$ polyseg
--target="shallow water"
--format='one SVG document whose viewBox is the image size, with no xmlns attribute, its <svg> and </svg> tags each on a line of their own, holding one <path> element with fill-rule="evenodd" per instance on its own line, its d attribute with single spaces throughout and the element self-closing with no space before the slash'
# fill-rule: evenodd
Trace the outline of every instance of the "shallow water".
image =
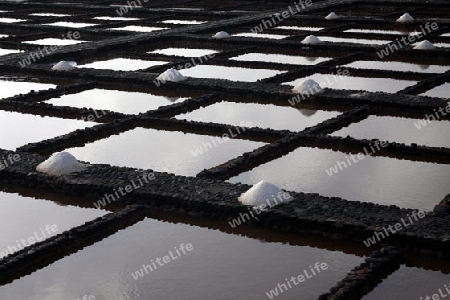
<svg viewBox="0 0 450 300">
<path fill-rule="evenodd" d="M 150 94 L 134 92 L 128 92 L 111 90 L 97 89 L 90 90 L 75 94 L 66 95 L 46 101 L 48 103 L 59 106 L 68 106 L 81 108 L 85 107 L 100 110 L 109 110 L 129 114 L 135 114 L 147 112 L 147 111 L 156 109 L 159 107 L 172 104 L 173 102 L 162 96 L 158 96 Z M 187 98 L 181 98 L 176 102 L 182 102 Z"/>
<path fill-rule="evenodd" d="M 60 17 L 71 16 L 67 14 L 48 13 L 34 13 L 29 15 L 34 16 L 51 17 Z"/>
<path fill-rule="evenodd" d="M 317 57 L 297 56 L 277 54 L 253 53 L 249 53 L 245 54 L 230 58 L 230 60 L 245 61 L 260 61 L 277 63 L 288 64 L 311 65 L 317 64 L 325 61 L 330 60 L 330 58 L 322 57 Z"/>
<path fill-rule="evenodd" d="M 165 20 L 160 22 L 163 23 L 176 24 L 187 25 L 193 25 L 206 23 L 206 21 L 188 20 Z"/>
<path fill-rule="evenodd" d="M 28 20 L 20 19 L 10 18 L 4 17 L 0 17 L 0 23 L 15 23 L 27 21 Z"/>
<path fill-rule="evenodd" d="M 313 110 L 299 109 L 289 106 L 284 107 L 272 105 L 267 105 L 252 103 L 236 103 L 223 101 L 176 117 L 178 119 L 184 119 L 205 122 L 213 122 L 234 125 L 239 125 L 242 120 L 247 120 L 251 122 L 251 127 L 271 128 L 281 130 L 287 129 L 293 131 L 301 131 L 307 127 L 313 126 L 327 119 L 333 118 L 341 113 L 335 112 L 319 111 Z"/>
<path fill-rule="evenodd" d="M 194 176 L 203 170 L 216 166 L 265 144 L 264 143 L 234 139 L 225 140 L 217 137 L 178 132 L 159 131 L 152 129 L 137 128 L 132 130 L 91 143 L 82 147 L 68 149 L 77 159 L 94 163 L 105 163 L 115 165 L 169 172 L 187 176 Z M 235 128 L 232 134 L 237 135 L 238 133 Z"/>
<path fill-rule="evenodd" d="M 450 70 L 450 66 L 436 65 L 420 65 L 407 63 L 403 62 L 381 61 L 359 61 L 344 65 L 347 67 L 362 69 L 392 70 L 393 71 L 402 71 L 406 72 L 407 71 L 423 73 L 443 73 Z"/>
<path fill-rule="evenodd" d="M 21 94 L 26 94 L 32 91 L 32 90 L 36 91 L 45 90 L 56 87 L 57 85 L 32 82 L 18 81 L 12 81 L 0 80 L 0 99 L 2 99 L 10 97 Z"/>
<path fill-rule="evenodd" d="M 434 147 L 446 147 L 450 148 L 450 136 L 448 133 L 450 130 L 450 121 L 436 121 L 426 122 L 425 126 L 417 119 L 411 119 L 396 117 L 374 116 L 370 116 L 366 119 L 356 124 L 355 123 L 332 134 L 333 135 L 346 137 L 347 135 L 359 139 L 372 139 L 376 138 L 385 141 L 404 143 L 409 145 L 412 143 Z M 442 118 L 443 114 L 437 111 L 434 117 Z"/>
<path fill-rule="evenodd" d="M 102 16 L 98 16 L 100 17 L 95 17 L 92 19 L 97 20 L 104 20 L 121 21 L 130 21 L 141 20 L 140 18 L 126 17 L 118 17 Z"/>
<path fill-rule="evenodd" d="M 206 49 L 186 48 L 165 48 L 161 49 L 157 49 L 147 53 L 152 53 L 168 55 L 187 57 L 200 57 L 202 56 L 214 54 L 218 52 L 218 51 L 210 49 Z"/>
<path fill-rule="evenodd" d="M 239 182 L 254 184 L 262 180 L 268 181 L 284 189 L 300 192 L 317 193 L 326 196 L 337 196 L 345 199 L 389 205 L 393 204 L 401 207 L 428 210 L 432 210 L 434 206 L 448 194 L 448 179 L 450 175 L 450 165 L 409 161 L 390 158 L 367 156 L 363 159 L 353 163 L 347 153 L 311 148 L 300 148 L 284 156 L 229 179 L 234 183 Z M 336 166 L 337 162 L 341 162 L 342 170 L 338 169 L 338 173 L 329 176 L 326 171 Z M 342 163 L 346 161 L 347 169 Z M 350 161 L 350 166 L 347 161 L 347 157 Z M 371 152 L 370 148 L 366 151 Z"/>
<path fill-rule="evenodd" d="M 4 49 L 0 49 L 0 56 L 5 55 L 19 53 L 24 51 L 21 50 L 5 49 Z"/>
<path fill-rule="evenodd" d="M 29 300 L 40 299 L 55 300 L 80 298 L 84 295 L 91 295 L 100 300 L 113 299 L 117 300 L 134 299 L 224 299 L 267 299 L 266 293 L 277 287 L 278 283 L 286 283 L 285 279 L 303 274 L 306 269 L 311 277 L 310 266 L 314 266 L 316 262 L 328 264 L 328 268 L 296 286 L 291 283 L 292 288 L 284 291 L 276 299 L 298 299 L 313 300 L 344 276 L 353 266 L 362 262 L 363 258 L 338 252 L 319 249 L 303 246 L 294 246 L 278 243 L 267 243 L 257 240 L 194 226 L 169 223 L 147 219 L 125 230 L 119 232 L 98 243 L 59 261 L 35 273 L 0 288 L 0 294 L 10 300 L 22 300 L 24 295 L 30 296 Z M 147 274 L 137 280 L 131 275 L 142 268 L 169 254 L 172 250 L 172 259 L 164 264 L 163 260 L 152 272 L 148 267 Z M 182 243 L 192 245 L 189 252 L 179 250 L 180 256 L 176 251 Z"/>
<path fill-rule="evenodd" d="M 449 287 L 450 283 L 450 275 L 437 271 L 433 271 L 412 267 L 407 267 L 403 265 L 400 268 L 381 283 L 371 292 L 361 299 L 365 300 L 392 299 L 424 299 L 431 300 L 432 295 L 437 293 L 439 297 L 434 299 L 442 299 L 439 295 L 439 288 L 444 294 L 444 298 L 450 294 L 446 292 L 445 287 Z M 427 294 L 431 298 L 426 298 Z"/>
<path fill-rule="evenodd" d="M 128 31 L 143 32 L 151 32 L 161 30 L 170 29 L 168 28 L 160 27 L 142 26 L 129 25 L 129 26 L 122 27 L 116 28 L 111 28 L 110 30 Z"/>
<path fill-rule="evenodd" d="M 71 120 L 52 117 L 43 117 L 35 115 L 23 114 L 15 112 L 0 111 L 0 133 L 2 138 L 0 140 L 0 148 L 4 149 L 15 150 L 16 148 L 32 142 L 38 142 L 42 140 L 56 137 L 73 131 L 77 129 L 81 129 L 86 127 L 95 125 L 95 123 L 89 122 L 84 122 L 80 120 Z"/>
<path fill-rule="evenodd" d="M 433 88 L 419 95 L 427 96 L 432 97 L 450 98 L 450 83 L 445 83 L 441 85 Z"/>
<path fill-rule="evenodd" d="M 404 35 L 410 33 L 408 32 L 401 31 L 395 30 L 385 30 L 367 29 L 349 29 L 347 30 L 342 31 L 345 32 L 360 33 L 379 34 L 399 34 Z"/>
<path fill-rule="evenodd" d="M 369 44 L 367 45 L 382 45 L 386 44 L 390 42 L 389 40 L 374 40 L 366 39 L 346 38 L 333 37 L 325 36 L 319 36 L 319 40 L 326 42 L 346 43 Z"/>
<path fill-rule="evenodd" d="M 82 28 L 97 25 L 99 24 L 91 23 L 73 22 L 59 21 L 61 22 L 57 22 L 48 24 L 44 24 L 42 25 L 53 26 L 67 27 L 78 28 Z"/>
<path fill-rule="evenodd" d="M 29 238 L 36 237 L 34 241 L 44 239 L 83 224 L 107 213 L 97 209 L 90 209 L 73 206 L 66 206 L 47 200 L 21 196 L 15 193 L 0 192 L 0 226 L 1 230 L 0 249 L 0 258 L 8 254 L 15 252 L 35 242 L 31 239 L 28 243 Z M 46 225 L 57 225 L 52 229 L 46 230 Z M 26 242 L 24 243 L 20 242 L 23 238 Z"/>
<path fill-rule="evenodd" d="M 282 71 L 275 70 L 261 69 L 252 69 L 236 67 L 228 67 L 212 65 L 198 65 L 188 69 L 184 69 L 180 71 L 184 76 L 194 77 L 199 78 L 208 78 L 225 79 L 233 81 L 255 82 L 260 79 L 268 78 L 276 75 L 282 73 Z"/>
<path fill-rule="evenodd" d="M 372 78 L 362 77 L 342 76 L 338 76 L 330 74 L 315 74 L 306 78 L 298 79 L 294 81 L 288 82 L 283 84 L 295 86 L 301 81 L 305 79 L 310 78 L 316 81 L 323 88 L 325 87 L 335 89 L 360 90 L 365 90 L 371 92 L 378 92 L 376 91 L 391 93 L 397 92 L 409 86 L 416 84 L 416 81 L 399 80 L 387 78 Z"/>
<path fill-rule="evenodd" d="M 238 37 L 253 37 L 260 38 L 277 39 L 282 39 L 290 36 L 288 35 L 272 34 L 254 33 L 237 33 L 239 34 L 234 34 L 231 36 Z"/>
<path fill-rule="evenodd" d="M 152 61 L 136 59 L 116 58 L 117 59 L 112 59 L 104 61 L 96 61 L 92 63 L 81 65 L 78 67 L 86 68 L 101 69 L 105 69 L 119 71 L 135 71 L 144 69 L 155 66 L 163 65 L 167 63 L 163 61 Z"/>
<path fill-rule="evenodd" d="M 27 44 L 44 45 L 55 45 L 59 46 L 70 45 L 78 44 L 86 41 L 84 41 L 69 39 L 50 38 L 46 38 L 44 39 L 37 40 L 31 41 L 24 41 L 23 43 Z"/>
<path fill-rule="evenodd" d="M 276 29 L 293 30 L 313 31 L 318 31 L 324 29 L 323 27 L 316 27 L 298 26 L 278 26 L 274 28 Z"/>
</svg>

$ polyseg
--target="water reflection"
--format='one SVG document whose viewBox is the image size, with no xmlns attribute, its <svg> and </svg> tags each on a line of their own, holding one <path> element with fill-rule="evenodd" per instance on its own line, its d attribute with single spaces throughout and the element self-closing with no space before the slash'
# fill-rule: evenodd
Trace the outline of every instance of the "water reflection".
<svg viewBox="0 0 450 300">
<path fill-rule="evenodd" d="M 233 81 L 237 81 L 254 82 L 258 80 L 274 76 L 278 74 L 282 73 L 282 71 L 263 69 L 252 69 L 236 67 L 229 67 L 210 65 L 198 65 L 188 69 L 181 70 L 181 73 L 185 76 L 200 78 L 208 78 L 227 79 Z"/>
<path fill-rule="evenodd" d="M 167 63 L 163 61 L 149 61 L 145 60 L 135 59 L 115 58 L 117 59 L 112 59 L 104 61 L 98 61 L 91 63 L 78 66 L 83 68 L 104 69 L 119 71 L 135 71 L 155 66 L 163 65 Z"/>
</svg>

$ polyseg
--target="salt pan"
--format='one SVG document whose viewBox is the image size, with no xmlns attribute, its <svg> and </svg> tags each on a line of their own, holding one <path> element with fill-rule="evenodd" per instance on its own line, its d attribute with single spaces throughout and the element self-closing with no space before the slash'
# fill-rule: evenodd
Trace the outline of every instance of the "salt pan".
<svg viewBox="0 0 450 300">
<path fill-rule="evenodd" d="M 255 206 L 260 205 L 273 206 L 277 204 L 291 201 L 292 197 L 288 193 L 284 192 L 276 186 L 268 182 L 264 181 L 260 181 L 240 196 L 238 199 L 243 205 Z"/>
<path fill-rule="evenodd" d="M 213 38 L 220 39 L 231 37 L 230 36 L 227 32 L 223 31 L 219 31 L 221 32 L 217 32 L 214 36 L 213 34 Z"/>
<path fill-rule="evenodd" d="M 408 13 L 406 13 L 404 14 L 395 21 L 399 22 L 411 22 L 415 19 Z"/>
<path fill-rule="evenodd" d="M 338 15 L 333 12 L 330 13 L 324 18 L 328 20 L 338 19 L 339 17 Z"/>
<path fill-rule="evenodd" d="M 77 67 L 77 63 L 73 61 L 60 61 L 60 62 L 53 66 L 52 69 L 53 70 L 64 71 L 68 71 L 76 68 Z"/>
<path fill-rule="evenodd" d="M 157 78 L 157 80 L 163 81 L 178 82 L 186 79 L 185 78 L 177 69 L 171 68 L 160 74 Z"/>
<path fill-rule="evenodd" d="M 301 43 L 304 44 L 317 44 L 322 42 L 317 36 L 313 35 L 309 35 L 309 36 L 302 40 Z"/>
<path fill-rule="evenodd" d="M 313 94 L 318 93 L 322 91 L 322 89 L 319 84 L 315 81 L 311 79 L 308 79 L 301 81 L 291 90 L 296 93 L 309 94 Z"/>
<path fill-rule="evenodd" d="M 426 50 L 435 49 L 435 47 L 432 43 L 427 40 L 424 40 L 413 47 L 413 49 Z"/>
</svg>

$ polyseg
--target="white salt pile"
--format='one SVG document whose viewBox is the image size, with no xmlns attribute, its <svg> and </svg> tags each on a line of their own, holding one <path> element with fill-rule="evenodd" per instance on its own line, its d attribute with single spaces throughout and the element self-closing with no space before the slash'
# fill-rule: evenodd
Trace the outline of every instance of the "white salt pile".
<svg viewBox="0 0 450 300">
<path fill-rule="evenodd" d="M 58 152 L 53 154 L 46 160 L 37 166 L 36 171 L 44 173 L 50 175 L 56 175 L 56 176 L 69 174 L 69 173 L 81 171 L 85 169 L 85 166 L 77 160 L 74 156 L 67 152 Z"/>
<path fill-rule="evenodd" d="M 60 62 L 53 66 L 52 69 L 53 70 L 64 71 L 68 71 L 73 69 L 77 67 L 77 63 L 73 61 L 60 61 Z"/>
<path fill-rule="evenodd" d="M 164 82 L 167 81 L 173 82 L 177 82 L 185 80 L 185 77 L 177 70 L 173 68 L 171 68 L 160 74 L 157 78 L 159 80 Z"/>
<path fill-rule="evenodd" d="M 333 12 L 330 13 L 324 18 L 328 20 L 338 19 L 339 17 L 338 15 Z"/>
<path fill-rule="evenodd" d="M 308 36 L 300 42 L 303 44 L 316 44 L 321 43 L 321 41 L 317 36 L 313 35 L 310 35 Z"/>
<path fill-rule="evenodd" d="M 212 37 L 217 39 L 221 39 L 230 37 L 230 36 L 227 32 L 223 31 L 219 31 L 221 32 L 218 32 L 214 35 Z"/>
<path fill-rule="evenodd" d="M 296 93 L 307 94 L 313 94 L 318 93 L 322 91 L 322 89 L 319 84 L 315 81 L 311 79 L 308 79 L 301 81 L 291 90 Z"/>
<path fill-rule="evenodd" d="M 435 49 L 435 47 L 432 43 L 427 40 L 423 40 L 425 41 L 420 42 L 416 45 L 412 48 L 414 49 L 425 50 Z"/>
<path fill-rule="evenodd" d="M 276 186 L 268 182 L 264 181 L 260 181 L 244 193 L 239 196 L 238 200 L 244 205 L 255 206 L 260 205 L 273 206 L 277 204 L 288 202 L 292 200 L 292 197 L 286 192 L 284 192 Z"/>
<path fill-rule="evenodd" d="M 406 13 L 404 14 L 395 21 L 399 22 L 411 22 L 415 19 L 408 13 Z"/>
</svg>

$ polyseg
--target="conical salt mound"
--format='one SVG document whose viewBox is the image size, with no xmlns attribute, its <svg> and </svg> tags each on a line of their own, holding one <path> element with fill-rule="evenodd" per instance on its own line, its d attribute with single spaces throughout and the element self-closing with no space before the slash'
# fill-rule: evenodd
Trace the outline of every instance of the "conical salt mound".
<svg viewBox="0 0 450 300">
<path fill-rule="evenodd" d="M 213 34 L 213 38 L 220 39 L 231 37 L 230 36 L 227 32 L 223 31 L 219 31 L 221 32 L 217 32 L 214 36 Z"/>
<path fill-rule="evenodd" d="M 313 94 L 318 93 L 322 91 L 322 89 L 319 84 L 315 81 L 311 79 L 308 79 L 301 81 L 291 90 L 296 93 L 309 94 Z"/>
<path fill-rule="evenodd" d="M 424 40 L 413 47 L 413 49 L 426 50 L 435 49 L 435 47 L 432 43 L 427 40 Z"/>
<path fill-rule="evenodd" d="M 74 156 L 67 152 L 59 152 L 53 154 L 46 160 L 37 166 L 36 171 L 50 175 L 56 175 L 56 176 L 69 174 L 69 173 L 81 171 L 85 169 L 85 166 L 77 160 Z"/>
<path fill-rule="evenodd" d="M 313 35 L 309 35 L 309 36 L 302 40 L 301 43 L 304 44 L 317 44 L 322 42 L 317 36 Z"/>
<path fill-rule="evenodd" d="M 173 68 L 171 68 L 160 74 L 157 78 L 158 80 L 163 81 L 178 82 L 184 80 L 185 78 L 179 71 Z"/>
<path fill-rule="evenodd" d="M 329 20 L 338 19 L 339 17 L 338 15 L 333 12 L 332 12 L 326 16 L 325 19 Z"/>
<path fill-rule="evenodd" d="M 415 19 L 408 13 L 406 13 L 404 14 L 395 21 L 399 22 L 411 22 Z"/>
<path fill-rule="evenodd" d="M 77 63 L 73 61 L 60 61 L 60 62 L 53 66 L 52 69 L 53 70 L 64 71 L 68 71 L 76 68 L 77 67 Z"/>
<path fill-rule="evenodd" d="M 264 181 L 260 181 L 240 196 L 238 199 L 243 205 L 255 206 L 264 204 L 268 206 L 273 206 L 280 203 L 285 202 L 289 202 L 293 198 L 285 192 L 284 192 L 276 186 L 268 182 Z"/>
</svg>

